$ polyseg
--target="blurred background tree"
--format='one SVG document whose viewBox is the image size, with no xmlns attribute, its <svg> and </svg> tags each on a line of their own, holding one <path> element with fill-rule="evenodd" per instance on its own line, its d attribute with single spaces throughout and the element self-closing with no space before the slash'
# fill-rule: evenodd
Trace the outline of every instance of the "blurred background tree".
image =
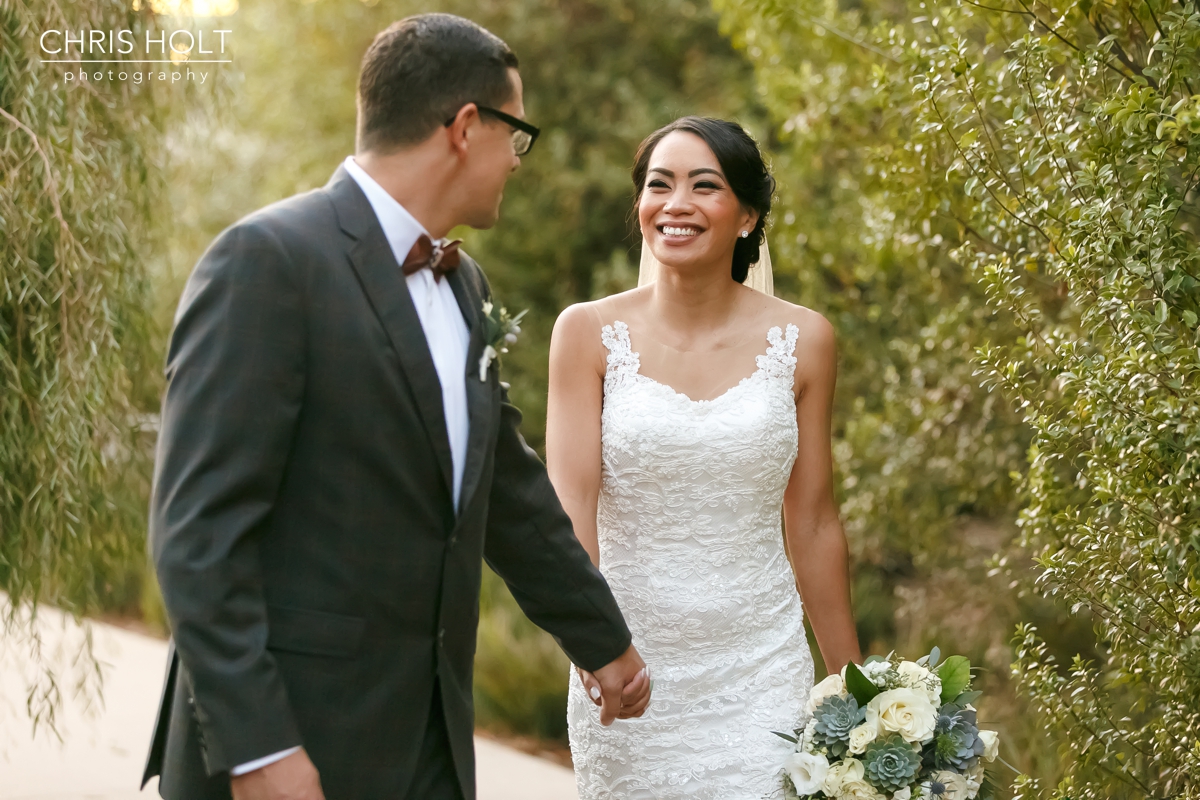
<svg viewBox="0 0 1200 800">
<path fill-rule="evenodd" d="M 0 5 L 0 391 L 0 626 L 36 651 L 41 646 L 27 610 L 43 601 L 78 615 L 107 611 L 136 613 L 145 587 L 144 524 L 149 467 L 146 436 L 140 434 L 145 412 L 158 407 L 158 383 L 154 376 L 159 355 L 151 322 L 151 291 L 147 271 L 162 231 L 153 215 L 164 195 L 162 143 L 171 94 L 149 84 L 63 84 L 64 65 L 41 63 L 40 32 L 68 24 L 103 30 L 131 29 L 138 38 L 157 24 L 153 15 L 114 0 L 62 3 L 39 0 L 1 0 Z M 94 665 L 85 657 L 78 676 L 61 675 L 48 668 L 29 689 L 28 706 L 35 722 L 51 722 L 63 680 L 81 681 L 85 692 L 94 688 Z"/>
</svg>

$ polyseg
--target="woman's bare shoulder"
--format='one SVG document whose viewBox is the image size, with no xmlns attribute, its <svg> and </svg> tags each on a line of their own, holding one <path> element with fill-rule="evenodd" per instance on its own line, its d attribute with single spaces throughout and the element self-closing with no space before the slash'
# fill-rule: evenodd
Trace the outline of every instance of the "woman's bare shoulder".
<svg viewBox="0 0 1200 800">
<path fill-rule="evenodd" d="M 569 306 L 560 313 L 555 327 L 556 333 L 561 327 L 567 336 L 599 336 L 604 326 L 609 325 L 618 320 L 626 321 L 631 315 L 635 316 L 644 305 L 648 297 L 647 287 L 641 287 L 594 300 L 576 303 Z"/>
<path fill-rule="evenodd" d="M 599 339 L 602 323 L 595 302 L 579 302 L 566 307 L 559 315 L 555 323 L 552 334 L 552 342 L 568 346 L 575 346 L 592 338 Z"/>
<path fill-rule="evenodd" d="M 769 317 L 782 327 L 792 324 L 798 328 L 797 345 L 796 349 L 816 356 L 826 356 L 836 359 L 836 337 L 834 327 L 825 316 L 819 312 L 801 305 L 795 304 L 778 297 L 767 297 Z"/>
</svg>

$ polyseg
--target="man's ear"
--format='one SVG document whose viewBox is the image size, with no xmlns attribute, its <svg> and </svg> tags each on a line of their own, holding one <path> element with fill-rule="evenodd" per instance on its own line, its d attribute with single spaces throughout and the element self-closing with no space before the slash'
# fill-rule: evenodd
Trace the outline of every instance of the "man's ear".
<svg viewBox="0 0 1200 800">
<path fill-rule="evenodd" d="M 460 109 L 447 129 L 447 134 L 449 143 L 454 152 L 461 157 L 466 157 L 469 144 L 469 140 L 480 120 L 480 115 L 478 109 L 474 103 L 468 103 Z"/>
</svg>

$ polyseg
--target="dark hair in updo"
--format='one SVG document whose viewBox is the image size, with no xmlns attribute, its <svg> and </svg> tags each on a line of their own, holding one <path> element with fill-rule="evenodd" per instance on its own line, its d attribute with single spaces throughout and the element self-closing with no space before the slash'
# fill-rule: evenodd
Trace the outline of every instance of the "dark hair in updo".
<svg viewBox="0 0 1200 800">
<path fill-rule="evenodd" d="M 754 139 L 738 123 L 708 117 L 688 116 L 679 119 L 654 132 L 640 144 L 631 174 L 635 188 L 635 205 L 640 202 L 648 171 L 650 159 L 655 148 L 664 137 L 675 131 L 689 132 L 704 140 L 715 156 L 731 189 L 743 206 L 758 212 L 758 222 L 747 238 L 738 238 L 735 245 L 731 271 L 733 279 L 740 283 L 744 282 L 751 266 L 758 261 L 761 246 L 776 184 Z"/>
</svg>

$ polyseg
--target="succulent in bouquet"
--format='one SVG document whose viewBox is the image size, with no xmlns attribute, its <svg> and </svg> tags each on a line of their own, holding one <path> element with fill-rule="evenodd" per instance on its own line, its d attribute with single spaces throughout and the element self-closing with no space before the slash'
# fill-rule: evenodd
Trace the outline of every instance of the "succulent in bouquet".
<svg viewBox="0 0 1200 800">
<path fill-rule="evenodd" d="M 872 656 L 862 665 L 848 664 L 840 674 L 832 674 L 814 687 L 808 699 L 806 723 L 792 734 L 776 733 L 797 746 L 784 763 L 784 783 L 787 796 L 841 800 L 986 800 L 994 794 L 995 784 L 985 765 L 998 760 L 998 733 L 979 728 L 976 711 L 972 704 L 981 694 L 971 689 L 971 665 L 965 657 L 955 655 L 939 663 L 940 651 L 936 646 L 930 654 L 911 662 L 894 656 Z"/>
</svg>

